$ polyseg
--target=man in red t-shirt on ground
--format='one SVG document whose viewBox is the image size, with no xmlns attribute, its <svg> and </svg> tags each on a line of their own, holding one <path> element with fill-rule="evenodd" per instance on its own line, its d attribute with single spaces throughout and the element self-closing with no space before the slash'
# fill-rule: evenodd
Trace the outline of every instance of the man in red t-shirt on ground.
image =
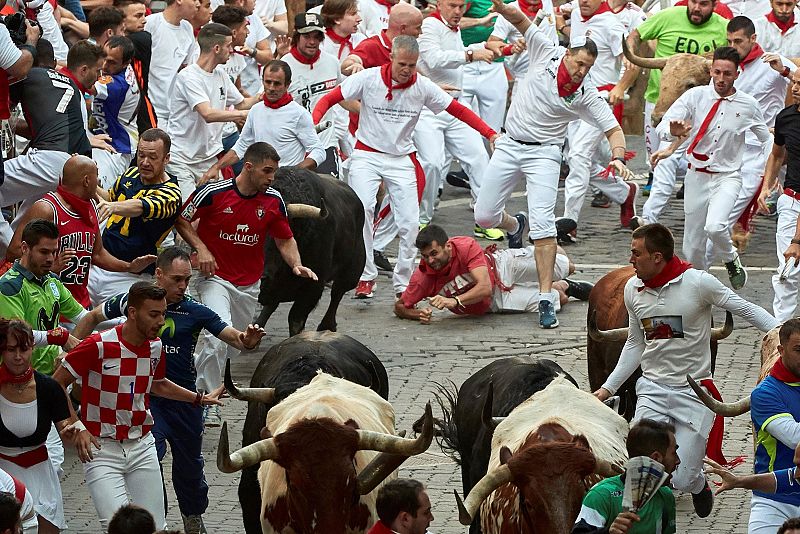
<svg viewBox="0 0 800 534">
<path fill-rule="evenodd" d="M 283 258 L 297 276 L 318 280 L 315 273 L 303 266 L 297 246 L 288 222 L 286 207 L 279 192 L 271 188 L 280 158 L 275 149 L 267 143 L 257 141 L 244 152 L 242 172 L 235 178 L 208 183 L 198 187 L 185 204 L 175 226 L 180 234 L 197 252 L 198 267 L 202 275 L 196 286 L 198 300 L 216 312 L 224 322 L 236 328 L 246 329 L 255 314 L 260 279 L 264 269 L 264 240 L 267 235 L 273 238 Z M 200 353 L 196 355 L 197 385 L 198 391 L 212 392 L 222 384 L 222 372 L 226 359 L 238 352 L 208 333 L 204 333 L 205 343 Z M 218 408 L 214 406 L 205 421 L 208 426 L 221 424 Z M 191 222 L 200 220 L 196 229 Z"/>
<path fill-rule="evenodd" d="M 430 324 L 432 308 L 417 309 L 416 304 L 425 298 L 436 309 L 447 309 L 457 314 L 480 315 L 490 312 L 524 312 L 537 311 L 539 298 L 538 279 L 533 246 L 519 249 L 496 250 L 493 246 L 484 251 L 473 237 L 461 236 L 449 238 L 444 230 L 436 225 L 430 225 L 419 232 L 415 243 L 421 254 L 423 260 L 413 274 L 406 290 L 395 303 L 395 313 L 399 318 L 417 320 L 424 324 Z M 569 280 L 565 277 L 574 272 L 574 265 L 559 246 L 556 258 L 553 288 L 559 295 L 559 307 L 564 305 L 571 297 L 581 300 L 587 300 L 593 285 L 587 282 Z"/>
</svg>

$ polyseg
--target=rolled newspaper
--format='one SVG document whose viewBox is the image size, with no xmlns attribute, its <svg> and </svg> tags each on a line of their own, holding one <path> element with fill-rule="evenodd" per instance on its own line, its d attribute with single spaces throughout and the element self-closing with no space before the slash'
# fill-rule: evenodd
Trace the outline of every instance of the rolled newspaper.
<svg viewBox="0 0 800 534">
<path fill-rule="evenodd" d="M 626 464 L 625 480 L 622 503 L 623 510 L 635 513 L 642 509 L 657 492 L 670 476 L 664 472 L 664 466 L 658 462 L 648 457 L 641 456 L 632 458 Z"/>
</svg>

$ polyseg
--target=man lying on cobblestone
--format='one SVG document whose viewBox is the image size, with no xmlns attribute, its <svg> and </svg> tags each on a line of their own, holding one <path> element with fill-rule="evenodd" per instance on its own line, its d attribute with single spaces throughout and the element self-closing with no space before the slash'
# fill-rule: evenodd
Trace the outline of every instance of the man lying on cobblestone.
<svg viewBox="0 0 800 534">
<path fill-rule="evenodd" d="M 430 225 L 419 232 L 415 243 L 421 254 L 422 261 L 413 274 L 408 287 L 395 303 L 395 313 L 399 318 L 417 320 L 424 324 L 430 324 L 433 309 L 429 307 L 418 309 L 417 304 L 424 299 L 439 310 L 447 309 L 457 314 L 480 315 L 489 312 L 522 312 L 537 311 L 539 299 L 538 278 L 533 246 L 516 249 L 499 250 L 493 245 L 483 250 L 474 238 L 465 236 L 448 237 L 444 229 L 436 225 Z M 559 293 L 559 309 L 572 297 L 586 301 L 593 286 L 587 282 L 573 281 L 565 278 L 574 272 L 574 265 L 559 246 L 555 267 L 553 289 Z"/>
</svg>

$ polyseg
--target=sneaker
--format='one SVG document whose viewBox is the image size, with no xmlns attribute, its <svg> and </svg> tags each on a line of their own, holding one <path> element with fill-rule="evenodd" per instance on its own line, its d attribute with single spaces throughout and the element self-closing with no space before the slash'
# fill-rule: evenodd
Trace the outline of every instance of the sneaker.
<svg viewBox="0 0 800 534">
<path fill-rule="evenodd" d="M 220 427 L 222 424 L 222 418 L 219 410 L 219 406 L 215 405 L 211 406 L 205 406 L 203 410 L 203 422 L 205 427 Z"/>
<path fill-rule="evenodd" d="M 384 255 L 382 251 L 375 250 L 373 253 L 374 262 L 378 270 L 381 271 L 392 272 L 394 268 L 387 258 Z"/>
<path fill-rule="evenodd" d="M 748 278 L 747 272 L 741 263 L 739 256 L 737 255 L 734 260 L 725 263 L 725 267 L 726 267 L 732 288 L 738 290 L 744 287 Z"/>
<path fill-rule="evenodd" d="M 685 185 L 682 185 L 678 192 L 676 194 L 676 199 L 681 200 L 685 199 L 684 198 L 685 190 Z"/>
<path fill-rule="evenodd" d="M 428 223 L 420 223 L 419 226 L 419 230 L 423 230 L 425 228 L 430 224 Z"/>
<path fill-rule="evenodd" d="M 562 217 L 555 220 L 557 236 L 557 243 L 563 245 L 569 245 L 577 242 L 577 222 L 572 219 Z"/>
<path fill-rule="evenodd" d="M 359 299 L 367 299 L 374 297 L 375 280 L 361 280 L 357 285 L 354 298 Z"/>
<path fill-rule="evenodd" d="M 653 180 L 653 174 L 651 170 L 648 175 L 648 180 L 646 184 L 647 185 L 642 186 L 641 191 L 642 196 L 647 198 L 650 194 L 651 189 Z"/>
<path fill-rule="evenodd" d="M 620 205 L 620 221 L 623 228 L 628 228 L 632 217 L 636 216 L 636 198 L 639 187 L 635 182 L 627 182 L 629 187 L 629 192 L 627 197 L 623 204 Z"/>
<path fill-rule="evenodd" d="M 692 495 L 692 499 L 695 511 L 699 518 L 704 518 L 711 514 L 713 507 L 713 494 L 706 481 L 704 488 L 698 493 Z"/>
<path fill-rule="evenodd" d="M 187 534 L 208 534 L 205 526 L 201 515 L 190 515 L 188 516 L 181 514 L 183 520 L 184 528 L 184 532 Z"/>
<path fill-rule="evenodd" d="M 575 281 L 565 278 L 564 280 L 568 286 L 565 292 L 567 296 L 583 301 L 587 301 L 589 299 L 589 295 L 594 286 L 593 284 L 583 281 Z"/>
<path fill-rule="evenodd" d="M 512 249 L 517 249 L 522 248 L 523 244 L 522 238 L 525 232 L 527 224 L 527 217 L 522 211 L 513 216 L 517 220 L 519 228 L 515 233 L 507 233 L 508 241 L 508 247 Z"/>
<path fill-rule="evenodd" d="M 492 228 L 483 228 L 478 225 L 475 225 L 473 235 L 479 238 L 484 238 L 493 241 L 503 241 L 505 236 L 503 231 L 498 229 Z"/>
<path fill-rule="evenodd" d="M 468 177 L 462 170 L 457 172 L 451 172 L 446 175 L 446 180 L 448 184 L 455 187 L 467 189 L 470 189 L 470 185 Z"/>
<path fill-rule="evenodd" d="M 628 226 L 631 230 L 636 230 L 637 228 L 646 224 L 645 220 L 640 216 L 633 216 L 630 220 Z"/>
<path fill-rule="evenodd" d="M 611 205 L 611 200 L 605 195 L 601 191 L 600 193 L 595 194 L 591 202 L 591 206 L 597 208 L 609 208 Z"/>
<path fill-rule="evenodd" d="M 548 329 L 557 328 L 559 324 L 553 303 L 548 300 L 541 300 L 539 303 L 539 323 L 541 328 Z"/>
</svg>

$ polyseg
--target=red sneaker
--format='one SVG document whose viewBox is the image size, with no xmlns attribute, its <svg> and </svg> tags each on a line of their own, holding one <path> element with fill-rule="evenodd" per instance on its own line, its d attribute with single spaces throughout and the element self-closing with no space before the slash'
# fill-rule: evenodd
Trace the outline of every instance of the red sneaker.
<svg viewBox="0 0 800 534">
<path fill-rule="evenodd" d="M 359 299 L 364 299 L 373 298 L 374 296 L 375 280 L 362 280 L 357 284 L 354 298 Z"/>
<path fill-rule="evenodd" d="M 620 205 L 620 220 L 621 224 L 624 228 L 628 228 L 630 223 L 631 219 L 637 215 L 635 202 L 639 187 L 635 182 L 627 182 L 629 187 L 629 193 L 624 203 Z"/>
</svg>

